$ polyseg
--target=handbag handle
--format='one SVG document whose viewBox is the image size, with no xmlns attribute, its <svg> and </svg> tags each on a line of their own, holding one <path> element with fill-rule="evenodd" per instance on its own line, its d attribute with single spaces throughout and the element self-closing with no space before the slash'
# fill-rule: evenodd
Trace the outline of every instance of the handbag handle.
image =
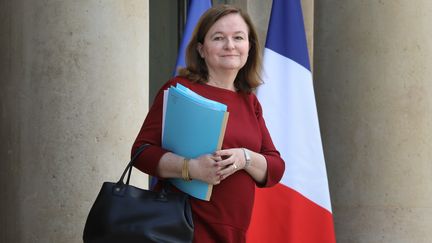
<svg viewBox="0 0 432 243">
<path fill-rule="evenodd" d="M 130 178 L 133 164 L 136 159 L 150 144 L 144 144 L 139 147 L 134 155 L 126 167 L 122 174 L 120 180 L 116 183 L 119 184 L 124 184 L 124 178 L 126 174 L 126 172 L 128 172 L 128 176 L 127 179 L 126 184 L 129 185 Z"/>
<path fill-rule="evenodd" d="M 130 178 L 133 164 L 136 159 L 150 144 L 144 144 L 139 147 L 134 155 L 130 161 L 127 165 L 121 176 L 121 177 L 117 183 L 116 182 L 117 186 L 114 187 L 115 193 L 117 195 L 123 195 L 124 191 L 124 187 L 125 183 L 124 182 L 124 178 L 127 172 L 128 172 L 128 176 L 127 178 L 126 185 L 129 185 Z M 166 182 L 162 181 L 162 189 L 158 194 L 157 199 L 161 201 L 167 201 L 167 197 L 166 195 L 169 190 Z"/>
</svg>

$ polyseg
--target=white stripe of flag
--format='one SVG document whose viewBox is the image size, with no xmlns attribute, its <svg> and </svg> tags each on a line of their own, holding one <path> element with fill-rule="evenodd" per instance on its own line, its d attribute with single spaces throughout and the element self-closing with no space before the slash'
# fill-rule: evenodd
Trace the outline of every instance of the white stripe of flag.
<svg viewBox="0 0 432 243">
<path fill-rule="evenodd" d="M 264 54 L 263 66 L 263 76 L 264 84 L 258 88 L 257 95 L 261 103 L 266 124 L 275 145 L 285 162 L 285 170 L 281 183 L 271 188 L 257 189 L 251 223 L 247 236 L 248 243 L 268 242 L 315 243 L 335 243 L 333 220 L 324 156 L 322 146 L 314 93 L 312 77 L 309 61 L 300 0 L 273 0 L 273 3 Z"/>
</svg>

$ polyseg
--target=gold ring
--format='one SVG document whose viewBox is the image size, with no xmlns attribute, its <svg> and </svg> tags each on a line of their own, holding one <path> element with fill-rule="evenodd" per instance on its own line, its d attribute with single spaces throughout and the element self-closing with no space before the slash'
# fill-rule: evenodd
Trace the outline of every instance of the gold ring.
<svg viewBox="0 0 432 243">
<path fill-rule="evenodd" d="M 237 166 L 234 162 L 233 165 L 234 169 L 237 169 Z"/>
</svg>

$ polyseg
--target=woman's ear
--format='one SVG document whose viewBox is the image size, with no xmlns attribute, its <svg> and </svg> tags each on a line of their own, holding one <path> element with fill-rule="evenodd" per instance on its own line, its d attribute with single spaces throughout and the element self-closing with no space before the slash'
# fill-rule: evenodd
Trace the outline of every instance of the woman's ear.
<svg viewBox="0 0 432 243">
<path fill-rule="evenodd" d="M 202 51 L 203 45 L 202 44 L 198 42 L 197 44 L 197 48 L 196 49 L 201 57 L 202 58 L 204 59 L 204 55 L 203 50 Z"/>
</svg>

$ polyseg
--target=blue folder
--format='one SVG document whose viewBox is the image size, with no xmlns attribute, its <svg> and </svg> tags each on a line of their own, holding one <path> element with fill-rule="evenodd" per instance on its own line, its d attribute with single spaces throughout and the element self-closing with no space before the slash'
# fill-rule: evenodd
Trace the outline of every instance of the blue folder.
<svg viewBox="0 0 432 243">
<path fill-rule="evenodd" d="M 162 139 L 162 147 L 186 158 L 195 158 L 205 154 L 211 154 L 215 151 L 220 149 L 222 144 L 228 117 L 227 107 L 223 104 L 206 98 L 201 96 L 181 85 L 177 83 L 177 87 L 171 87 L 165 91 L 164 98 L 164 103 Z M 198 180 L 186 181 L 182 179 L 174 178 L 170 178 L 170 182 L 178 188 L 192 196 L 204 200 L 210 200 L 212 190 L 212 186 L 202 181 Z"/>
</svg>

